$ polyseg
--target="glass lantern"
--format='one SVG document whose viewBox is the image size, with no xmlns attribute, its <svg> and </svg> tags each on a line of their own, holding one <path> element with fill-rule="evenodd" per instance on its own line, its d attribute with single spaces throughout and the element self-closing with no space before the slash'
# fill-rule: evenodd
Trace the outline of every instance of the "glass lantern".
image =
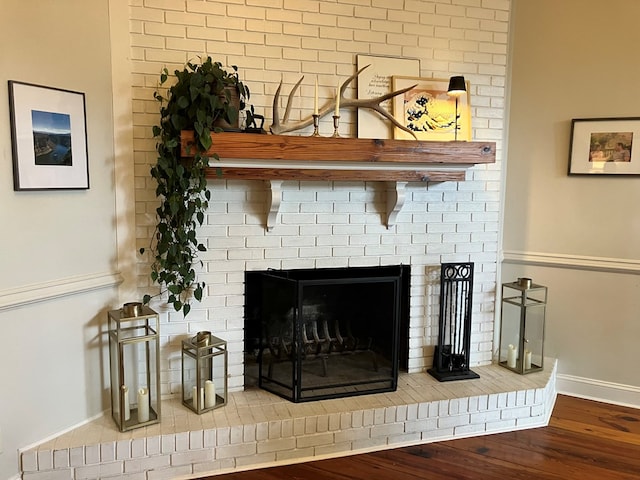
<svg viewBox="0 0 640 480">
<path fill-rule="evenodd" d="M 547 299 L 547 287 L 533 283 L 530 278 L 520 278 L 515 282 L 502 284 L 502 298 L 499 364 L 519 374 L 531 373 L 543 369 L 544 357 L 543 351 L 545 320 L 545 311 Z"/>
<path fill-rule="evenodd" d="M 227 401 L 227 342 L 213 335 L 209 332 L 198 332 L 196 336 L 182 341 L 182 403 L 198 414 L 226 405 Z"/>
<path fill-rule="evenodd" d="M 139 303 L 127 303 L 121 309 L 108 311 L 109 329 L 111 396 L 112 416 L 121 432 L 159 422 L 160 416 L 159 348 L 159 315 L 150 308 Z"/>
</svg>

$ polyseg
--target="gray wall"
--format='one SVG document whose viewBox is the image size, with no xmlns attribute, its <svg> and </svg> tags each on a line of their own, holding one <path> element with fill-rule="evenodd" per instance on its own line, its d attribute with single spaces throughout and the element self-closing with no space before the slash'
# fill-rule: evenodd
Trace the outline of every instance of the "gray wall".
<svg viewBox="0 0 640 480">
<path fill-rule="evenodd" d="M 640 201 L 640 190 L 637 176 L 567 176 L 571 118 L 582 118 L 639 116 L 640 102 L 636 87 L 640 82 L 640 65 L 637 61 L 637 47 L 640 43 L 640 33 L 636 21 L 640 14 L 640 3 L 634 0 L 612 0 L 605 3 L 595 0 L 544 0 L 532 1 L 514 0 L 512 22 L 510 108 L 504 229 L 505 262 L 502 273 L 504 283 L 525 275 L 549 287 L 546 352 L 559 359 L 560 387 L 581 395 L 640 405 L 640 378 L 636 369 L 637 343 L 640 338 L 640 276 L 640 216 L 635 207 Z"/>
<path fill-rule="evenodd" d="M 113 133 L 108 2 L 75 0 L 41 1 L 5 0 L 0 18 L 0 172 L 0 224 L 3 230 L 0 240 L 1 275 L 0 280 L 0 429 L 3 451 L 0 455 L 0 479 L 10 478 L 18 472 L 18 449 L 37 442 L 100 413 L 109 406 L 105 388 L 103 336 L 105 313 L 117 300 L 116 252 Z M 91 189 L 80 191 L 13 191 L 12 161 L 7 80 L 14 80 L 76 91 L 85 92 Z"/>
</svg>

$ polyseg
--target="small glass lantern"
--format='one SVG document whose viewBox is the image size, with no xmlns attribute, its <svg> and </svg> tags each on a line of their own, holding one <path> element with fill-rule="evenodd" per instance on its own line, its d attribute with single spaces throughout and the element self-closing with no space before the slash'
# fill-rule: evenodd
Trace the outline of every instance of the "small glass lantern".
<svg viewBox="0 0 640 480">
<path fill-rule="evenodd" d="M 547 287 L 533 283 L 530 278 L 519 278 L 516 282 L 504 283 L 502 287 L 501 329 L 500 336 L 499 364 L 519 374 L 525 374 L 538 371 L 543 369 L 544 357 L 543 351 L 545 320 L 545 311 L 547 299 Z"/>
<path fill-rule="evenodd" d="M 139 303 L 126 303 L 121 309 L 108 311 L 109 327 L 111 394 L 112 415 L 120 431 L 125 431 L 159 422 L 160 416 L 159 348 L 159 315 L 150 308 Z"/>
<path fill-rule="evenodd" d="M 226 405 L 227 401 L 227 342 L 213 335 L 209 332 L 198 332 L 196 336 L 182 341 L 182 403 L 198 414 Z"/>
</svg>

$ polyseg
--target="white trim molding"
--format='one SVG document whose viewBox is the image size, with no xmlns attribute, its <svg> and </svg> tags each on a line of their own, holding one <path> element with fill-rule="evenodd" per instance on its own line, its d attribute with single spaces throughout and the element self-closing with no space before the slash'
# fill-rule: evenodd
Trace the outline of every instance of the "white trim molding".
<svg viewBox="0 0 640 480">
<path fill-rule="evenodd" d="M 113 287 L 119 285 L 122 281 L 122 275 L 118 272 L 105 272 L 64 278 L 42 283 L 22 286 L 17 288 L 0 291 L 0 311 L 25 305 L 32 303 L 51 300 L 53 299 L 99 289 Z"/>
<path fill-rule="evenodd" d="M 609 382 L 564 374 L 557 374 L 556 383 L 557 392 L 562 394 L 619 405 L 635 408 L 640 408 L 640 387 Z"/>
<path fill-rule="evenodd" d="M 628 259 L 561 254 L 533 252 L 503 251 L 503 263 L 544 266 L 606 272 L 632 274 L 640 275 L 640 261 Z"/>
</svg>

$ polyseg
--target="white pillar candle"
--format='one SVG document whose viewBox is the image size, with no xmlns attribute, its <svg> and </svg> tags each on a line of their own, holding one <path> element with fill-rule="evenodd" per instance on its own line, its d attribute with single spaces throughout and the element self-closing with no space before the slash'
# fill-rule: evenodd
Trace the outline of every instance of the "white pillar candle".
<svg viewBox="0 0 640 480">
<path fill-rule="evenodd" d="M 314 100 L 314 115 L 318 115 L 318 84 L 317 75 L 315 81 Z"/>
<path fill-rule="evenodd" d="M 525 370 L 527 370 L 531 369 L 532 363 L 532 352 L 529 350 L 525 350 L 524 361 L 524 366 Z"/>
<path fill-rule="evenodd" d="M 206 380 L 205 383 L 205 408 L 210 408 L 214 407 L 216 403 L 215 384 L 213 380 Z"/>
<path fill-rule="evenodd" d="M 205 393 L 204 388 L 200 388 L 199 396 L 198 393 L 197 386 L 193 386 L 192 391 L 193 405 L 194 409 L 198 410 L 204 408 L 205 404 Z"/>
<path fill-rule="evenodd" d="M 130 405 L 129 394 L 129 390 L 127 386 L 123 386 L 123 397 L 124 395 L 123 403 L 124 417 L 125 421 L 131 420 L 130 419 Z"/>
<path fill-rule="evenodd" d="M 339 116 L 340 104 L 340 86 L 338 81 L 338 85 L 336 88 L 336 99 L 335 112 L 335 116 Z"/>
<path fill-rule="evenodd" d="M 517 349 L 514 345 L 510 344 L 508 345 L 507 358 L 507 363 L 508 367 L 512 368 L 516 368 L 517 350 Z"/>
<path fill-rule="evenodd" d="M 138 390 L 137 400 L 138 402 L 138 422 L 144 422 L 149 421 L 149 393 L 148 388 L 144 387 Z"/>
</svg>

